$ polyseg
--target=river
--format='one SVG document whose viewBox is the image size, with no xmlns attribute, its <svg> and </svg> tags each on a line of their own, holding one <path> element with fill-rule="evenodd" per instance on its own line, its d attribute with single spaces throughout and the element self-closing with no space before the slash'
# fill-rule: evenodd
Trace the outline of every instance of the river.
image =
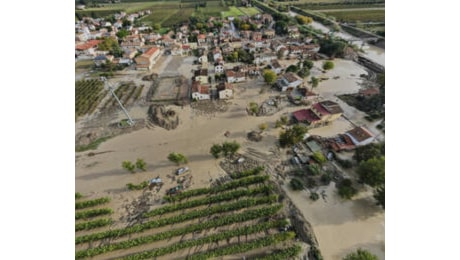
<svg viewBox="0 0 460 260">
<path fill-rule="evenodd" d="M 365 53 L 362 55 L 369 59 L 385 67 L 385 50 L 376 46 L 365 43 L 363 46 L 363 41 L 353 41 L 353 43 L 362 48 Z M 328 33 L 332 30 L 321 23 L 314 21 L 309 25 L 316 29 L 320 30 L 325 33 Z M 334 36 L 339 37 L 346 40 L 353 40 L 357 38 L 357 37 L 351 35 L 343 31 L 338 32 L 334 32 Z M 290 16 L 294 16 L 298 15 L 297 13 L 290 11 Z"/>
</svg>

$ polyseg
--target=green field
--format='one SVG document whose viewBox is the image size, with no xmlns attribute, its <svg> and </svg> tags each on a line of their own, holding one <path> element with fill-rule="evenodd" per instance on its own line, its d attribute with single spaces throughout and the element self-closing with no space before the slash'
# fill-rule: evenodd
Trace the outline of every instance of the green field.
<svg viewBox="0 0 460 260">
<path fill-rule="evenodd" d="M 246 14 L 244 13 L 236 7 L 232 6 L 230 6 L 228 11 L 223 11 L 222 13 L 222 17 L 226 18 L 227 17 L 232 16 L 236 17 L 238 16 L 242 16 Z"/>
<path fill-rule="evenodd" d="M 336 21 L 343 22 L 357 22 L 355 21 L 364 22 L 384 22 L 385 20 L 385 10 L 366 10 L 358 11 L 355 10 L 351 11 L 340 11 L 322 12 L 324 15 L 331 16 L 336 18 Z"/>
<path fill-rule="evenodd" d="M 304 9 L 315 10 L 319 10 L 340 9 L 350 9 L 369 8 L 384 8 L 386 4 L 340 4 L 322 5 L 302 4 L 294 4 L 294 6 Z"/>
</svg>

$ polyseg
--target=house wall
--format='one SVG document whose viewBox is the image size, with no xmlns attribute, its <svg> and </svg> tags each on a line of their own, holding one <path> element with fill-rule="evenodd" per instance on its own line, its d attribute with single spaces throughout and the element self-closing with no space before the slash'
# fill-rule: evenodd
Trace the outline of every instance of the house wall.
<svg viewBox="0 0 460 260">
<path fill-rule="evenodd" d="M 208 78 L 208 76 L 197 76 L 196 75 L 195 80 L 200 82 L 202 84 L 207 84 L 209 83 Z"/>
<path fill-rule="evenodd" d="M 202 94 L 198 92 L 194 92 L 193 94 L 192 92 L 192 99 L 202 100 L 209 99 L 210 99 L 210 95 L 208 94 Z"/>
</svg>

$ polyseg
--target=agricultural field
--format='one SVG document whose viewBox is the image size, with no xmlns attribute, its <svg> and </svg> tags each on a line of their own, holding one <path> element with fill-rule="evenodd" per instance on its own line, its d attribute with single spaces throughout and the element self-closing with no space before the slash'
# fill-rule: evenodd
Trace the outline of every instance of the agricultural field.
<svg viewBox="0 0 460 260">
<path fill-rule="evenodd" d="M 344 22 L 353 23 L 358 21 L 361 22 L 385 22 L 385 10 L 354 10 L 350 11 L 323 11 L 322 13 L 328 16 L 330 16 L 335 17 L 336 21 L 340 22 Z"/>
<path fill-rule="evenodd" d="M 308 4 L 294 4 L 294 6 L 304 9 L 315 10 L 319 10 L 348 9 L 355 9 L 376 8 L 380 8 L 384 9 L 385 5 L 384 3 L 380 4 L 364 4 L 366 3 L 361 4 L 357 3 L 359 4 L 336 4 L 320 5 L 314 4 L 316 5 Z"/>
<path fill-rule="evenodd" d="M 222 13 L 222 17 L 226 18 L 227 17 L 232 16 L 236 17 L 238 16 L 242 16 L 246 14 L 242 12 L 239 8 L 232 6 L 230 6 L 228 11 L 223 11 Z"/>
<path fill-rule="evenodd" d="M 278 202 L 278 196 L 274 194 L 272 184 L 268 182 L 269 176 L 264 174 L 262 168 L 257 168 L 238 174 L 232 174 L 226 182 L 206 188 L 187 190 L 177 193 L 164 196 L 163 200 L 167 203 L 162 206 L 148 209 L 138 215 L 139 221 L 123 228 L 111 228 L 107 226 L 86 230 L 84 234 L 77 232 L 75 241 L 76 245 L 76 259 L 92 258 L 97 259 L 169 259 L 206 259 L 224 256 L 249 257 L 256 257 L 260 259 L 286 259 L 298 255 L 301 250 L 300 244 L 294 241 L 296 234 L 288 229 L 289 223 L 282 211 L 283 205 Z M 108 214 L 100 213 L 102 218 Z M 114 223 L 119 227 L 123 223 Z"/>
<path fill-rule="evenodd" d="M 139 99 L 141 93 L 145 85 L 137 86 L 132 82 L 127 82 L 129 83 L 123 83 L 118 87 L 114 90 L 114 92 L 117 96 L 123 105 L 123 106 L 127 107 L 133 104 Z M 117 108 L 119 107 L 118 103 L 115 98 L 111 95 L 109 99 L 105 102 L 101 109 L 110 109 Z"/>
<path fill-rule="evenodd" d="M 261 12 L 256 8 L 254 7 L 238 7 L 239 10 L 245 14 L 249 16 L 252 16 L 257 14 Z"/>
<path fill-rule="evenodd" d="M 80 193 L 76 193 L 76 197 L 75 208 L 76 211 L 75 216 L 75 230 L 77 236 L 83 233 L 88 230 L 98 230 L 99 228 L 106 227 L 112 224 L 114 222 L 110 216 L 114 211 L 110 208 L 106 207 L 106 204 L 110 202 L 110 198 L 106 197 L 99 198 L 90 200 L 83 200 L 82 197 L 83 197 Z"/>
<path fill-rule="evenodd" d="M 104 83 L 99 80 L 94 79 L 90 80 L 86 80 L 76 81 L 75 86 L 75 111 L 76 117 L 82 116 L 86 114 L 91 114 L 96 108 L 100 102 L 107 94 L 107 90 L 104 90 Z"/>
</svg>

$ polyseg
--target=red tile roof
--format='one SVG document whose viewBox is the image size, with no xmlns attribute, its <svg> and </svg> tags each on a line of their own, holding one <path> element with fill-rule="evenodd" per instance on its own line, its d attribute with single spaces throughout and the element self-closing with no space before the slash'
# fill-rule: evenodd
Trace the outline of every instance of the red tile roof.
<svg viewBox="0 0 460 260">
<path fill-rule="evenodd" d="M 141 55 L 148 57 L 152 56 L 153 54 L 159 50 L 159 49 L 155 47 L 152 47 L 149 49 L 143 54 Z"/>
<path fill-rule="evenodd" d="M 313 104 L 312 106 L 318 113 L 321 117 L 327 115 L 332 114 L 324 108 L 320 103 L 315 103 L 317 104 Z"/>
<path fill-rule="evenodd" d="M 86 50 L 92 48 L 96 46 L 101 42 L 103 41 L 101 40 L 91 40 L 83 44 L 81 44 L 76 46 L 76 50 Z"/>
<path fill-rule="evenodd" d="M 293 115 L 298 122 L 302 122 L 306 121 L 309 123 L 311 123 L 319 120 L 321 119 L 317 116 L 315 114 L 311 109 L 304 109 L 300 110 L 293 112 Z"/>
<path fill-rule="evenodd" d="M 370 138 L 373 137 L 373 134 L 363 127 L 357 127 L 347 132 L 347 134 L 348 134 L 354 138 L 359 142 L 361 142 Z"/>
</svg>

